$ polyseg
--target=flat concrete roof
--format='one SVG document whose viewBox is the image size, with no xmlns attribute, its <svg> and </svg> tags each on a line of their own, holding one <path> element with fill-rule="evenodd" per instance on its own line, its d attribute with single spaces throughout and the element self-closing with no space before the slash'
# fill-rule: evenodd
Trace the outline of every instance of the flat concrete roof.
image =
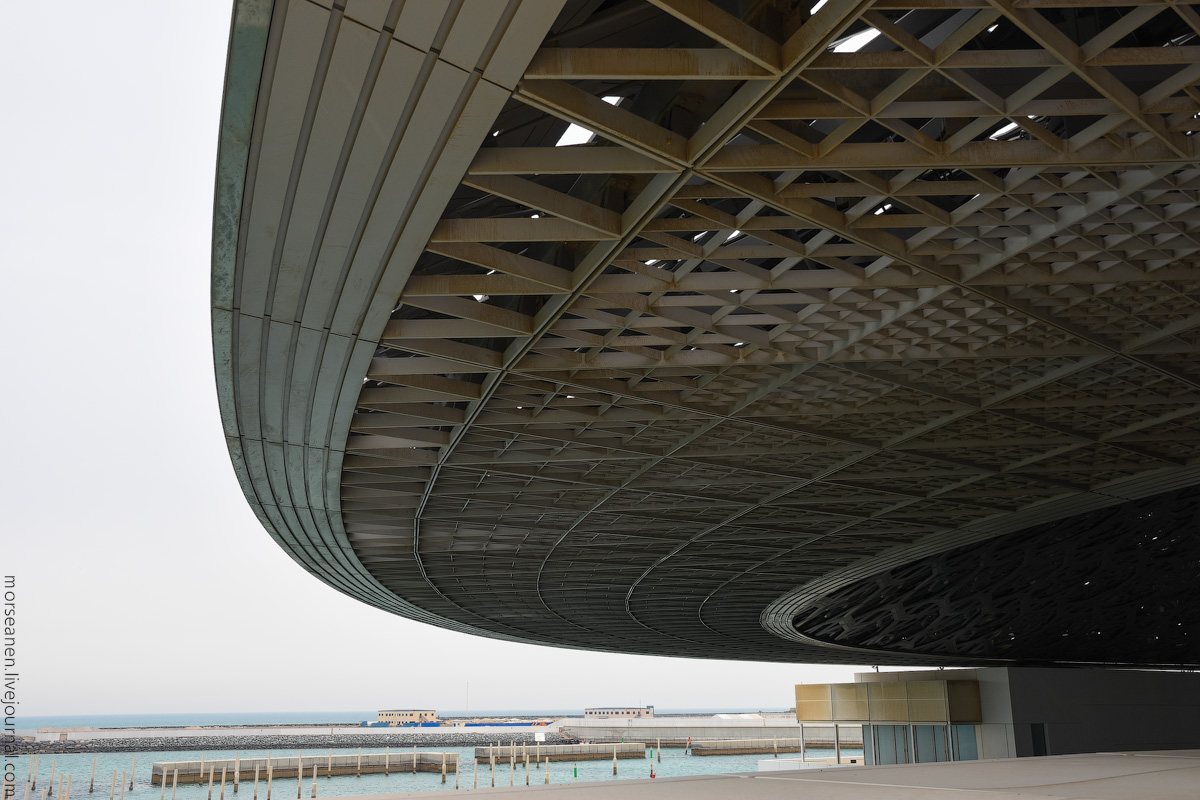
<svg viewBox="0 0 1200 800">
<path fill-rule="evenodd" d="M 633 800 L 723 800 L 734 797 L 750 800 L 915 800 L 1144 800 L 1195 800 L 1200 782 L 1200 750 L 1126 753 L 1107 753 L 950 763 L 816 769 L 781 772 L 732 774 L 477 790 L 488 795 L 535 791 L 542 800 L 605 800 L 609 797 Z M 441 791 L 391 795 L 373 795 L 368 798 L 413 797 L 445 797 Z"/>
</svg>

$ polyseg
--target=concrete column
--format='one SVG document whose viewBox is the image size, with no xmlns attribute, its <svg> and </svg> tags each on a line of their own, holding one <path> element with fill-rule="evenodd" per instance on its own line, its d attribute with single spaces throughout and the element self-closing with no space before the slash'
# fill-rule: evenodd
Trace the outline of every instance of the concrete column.
<svg viewBox="0 0 1200 800">
<path fill-rule="evenodd" d="M 477 788 L 478 782 L 478 759 L 473 757 L 473 789 Z"/>
<path fill-rule="evenodd" d="M 529 760 L 527 751 L 523 744 L 523 753 L 525 769 L 526 785 L 528 786 L 530 783 L 529 764 Z"/>
<path fill-rule="evenodd" d="M 835 763 L 841 764 L 840 728 L 840 726 L 836 724 L 834 725 Z"/>
<path fill-rule="evenodd" d="M 544 781 L 545 785 L 550 785 L 550 779 L 549 766 L 550 760 L 548 756 L 545 761 L 545 776 Z"/>
<path fill-rule="evenodd" d="M 446 758 L 446 753 L 442 751 L 441 778 L 441 782 L 444 783 L 446 782 L 447 769 Z"/>
<path fill-rule="evenodd" d="M 773 737 L 773 746 L 774 758 L 778 758 L 778 736 Z"/>
<path fill-rule="evenodd" d="M 617 776 L 617 747 L 614 743 L 613 760 L 613 774 Z"/>
<path fill-rule="evenodd" d="M 329 748 L 328 755 L 327 774 L 327 778 L 332 778 L 332 748 Z"/>
<path fill-rule="evenodd" d="M 94 756 L 92 766 L 90 783 L 89 786 L 89 793 L 94 793 L 94 784 L 95 774 L 97 762 L 97 758 Z"/>
<path fill-rule="evenodd" d="M 240 752 L 235 751 L 235 761 L 233 777 L 233 793 L 238 793 L 240 780 Z"/>
<path fill-rule="evenodd" d="M 385 748 L 385 776 L 388 776 L 390 773 L 390 746 Z"/>
<path fill-rule="evenodd" d="M 418 746 L 414 745 L 413 750 L 413 766 L 412 773 L 415 775 L 417 771 L 417 747 Z"/>
<path fill-rule="evenodd" d="M 357 762 L 356 773 L 356 777 L 361 777 L 362 753 L 361 746 L 358 750 Z"/>
<path fill-rule="evenodd" d="M 657 752 L 656 757 L 657 762 L 661 763 L 661 737 L 658 737 L 656 741 L 657 748 Z"/>
<path fill-rule="evenodd" d="M 799 726 L 800 730 L 800 757 L 802 762 L 805 761 L 805 751 L 806 745 L 804 735 L 804 726 L 802 722 Z"/>
</svg>

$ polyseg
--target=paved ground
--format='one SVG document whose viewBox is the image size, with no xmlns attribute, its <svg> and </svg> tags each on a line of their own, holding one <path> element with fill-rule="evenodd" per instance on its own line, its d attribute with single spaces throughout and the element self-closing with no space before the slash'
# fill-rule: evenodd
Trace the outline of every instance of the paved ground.
<svg viewBox="0 0 1200 800">
<path fill-rule="evenodd" d="M 1200 750 L 1097 754 L 952 763 L 871 767 L 844 767 L 828 769 L 710 776 L 478 790 L 472 792 L 492 795 L 532 792 L 531 800 L 787 800 L 1196 800 L 1200 797 Z M 445 798 L 444 791 L 403 794 L 408 798 Z M 380 800 L 402 795 L 374 795 Z"/>
</svg>

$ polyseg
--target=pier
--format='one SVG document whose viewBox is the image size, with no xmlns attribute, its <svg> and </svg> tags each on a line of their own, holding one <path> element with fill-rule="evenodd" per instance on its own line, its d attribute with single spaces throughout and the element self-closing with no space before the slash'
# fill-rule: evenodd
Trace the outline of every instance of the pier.
<svg viewBox="0 0 1200 800">
<path fill-rule="evenodd" d="M 497 763 L 514 759 L 522 762 L 527 755 L 531 762 L 599 760 L 615 758 L 626 759 L 631 758 L 646 759 L 646 744 L 639 742 L 623 742 L 625 743 L 551 745 L 539 743 L 532 745 L 500 745 L 480 747 L 475 748 L 474 761 L 487 763 L 494 757 Z"/>
<path fill-rule="evenodd" d="M 450 752 L 427 752 L 397 751 L 388 753 L 352 754 L 326 754 L 298 757 L 287 757 L 199 760 L 171 762 L 157 762 L 152 765 L 151 781 L 152 785 L 175 781 L 174 775 L 178 770 L 178 782 L 183 784 L 207 782 L 211 773 L 219 780 L 223 770 L 228 781 L 243 783 L 253 779 L 257 770 L 260 780 L 266 780 L 269 772 L 274 779 L 296 778 L 298 766 L 302 768 L 305 776 L 311 776 L 315 767 L 317 777 L 387 773 L 440 772 L 457 773 L 458 754 Z"/>
<path fill-rule="evenodd" d="M 787 753 L 803 753 L 806 745 L 801 738 L 788 738 L 785 739 L 708 740 L 693 742 L 691 749 L 692 755 L 698 756 Z"/>
</svg>

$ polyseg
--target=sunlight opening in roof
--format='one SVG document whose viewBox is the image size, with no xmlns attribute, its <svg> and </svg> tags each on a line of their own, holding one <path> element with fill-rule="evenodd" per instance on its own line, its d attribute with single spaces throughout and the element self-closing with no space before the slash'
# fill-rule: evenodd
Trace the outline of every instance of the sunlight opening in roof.
<svg viewBox="0 0 1200 800">
<path fill-rule="evenodd" d="M 474 294 L 473 297 L 477 302 L 482 303 L 490 299 L 490 296 L 485 294 Z"/>
<path fill-rule="evenodd" d="M 835 44 L 832 49 L 833 52 L 856 52 L 879 35 L 879 30 L 872 28 L 868 28 Z"/>
<path fill-rule="evenodd" d="M 659 260 L 655 259 L 651 259 L 643 262 L 646 266 L 652 266 L 656 264 Z"/>
<path fill-rule="evenodd" d="M 1013 131 L 1018 127 L 1016 123 L 1010 122 L 1010 123 L 1002 127 L 993 133 L 989 135 L 989 138 L 995 140 Z"/>
<path fill-rule="evenodd" d="M 592 131 L 579 125 L 571 123 L 555 145 L 556 147 L 583 144 L 590 142 L 596 134 Z M 606 103 L 616 106 L 623 99 L 619 96 L 606 96 L 602 98 Z"/>
<path fill-rule="evenodd" d="M 824 6 L 827 0 L 819 0 L 812 6 L 811 6 L 809 11 L 810 15 L 814 13 Z"/>
<path fill-rule="evenodd" d="M 589 142 L 595 134 L 591 131 L 576 124 L 570 124 L 565 132 L 555 144 L 556 147 L 567 146 L 582 144 Z"/>
</svg>

